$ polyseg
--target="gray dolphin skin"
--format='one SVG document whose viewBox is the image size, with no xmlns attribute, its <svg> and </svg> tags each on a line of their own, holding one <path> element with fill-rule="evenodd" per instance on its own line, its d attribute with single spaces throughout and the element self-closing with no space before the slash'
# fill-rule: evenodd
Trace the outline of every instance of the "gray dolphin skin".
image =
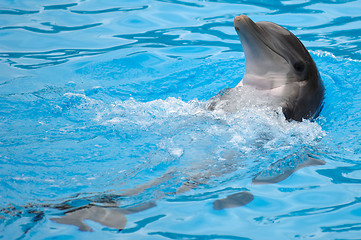
<svg viewBox="0 0 361 240">
<path fill-rule="evenodd" d="M 272 22 L 253 22 L 247 15 L 242 15 L 234 17 L 234 25 L 244 49 L 246 62 L 246 71 L 242 80 L 236 87 L 245 85 L 253 87 L 266 93 L 275 98 L 278 103 L 281 107 L 286 119 L 291 120 L 302 121 L 302 119 L 311 119 L 317 117 L 322 105 L 325 89 L 315 63 L 307 50 L 298 38 L 288 30 Z"/>
</svg>

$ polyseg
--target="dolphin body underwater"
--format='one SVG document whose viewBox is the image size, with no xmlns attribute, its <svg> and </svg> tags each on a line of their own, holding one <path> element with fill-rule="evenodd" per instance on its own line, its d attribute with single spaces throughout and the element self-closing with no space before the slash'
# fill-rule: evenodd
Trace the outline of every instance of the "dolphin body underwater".
<svg viewBox="0 0 361 240">
<path fill-rule="evenodd" d="M 325 89 L 314 61 L 306 49 L 297 37 L 283 27 L 271 22 L 253 22 L 248 16 L 242 15 L 234 18 L 234 25 L 242 44 L 245 53 L 246 63 L 246 71 L 242 80 L 234 89 L 244 86 L 252 87 L 270 96 L 275 104 L 282 108 L 285 119 L 299 121 L 316 118 L 322 106 Z M 112 195 L 102 196 L 92 200 L 85 199 L 89 204 L 81 205 L 75 203 L 80 199 L 69 200 L 59 204 L 47 205 L 41 205 L 46 208 L 55 208 L 66 213 L 50 219 L 54 222 L 76 226 L 82 231 L 92 231 L 91 227 L 85 224 L 83 220 L 91 220 L 111 228 L 121 230 L 125 228 L 127 220 L 125 215 L 147 210 L 156 206 L 155 202 L 147 202 L 141 205 L 130 208 L 121 208 L 117 206 L 117 200 L 140 193 L 152 187 L 160 184 L 173 176 L 174 172 L 168 172 L 159 178 L 130 190 L 120 195 Z M 213 201 L 213 209 L 218 210 L 246 205 L 254 199 L 251 193 L 245 191 L 230 195 L 225 198 Z M 302 161 L 294 168 L 286 169 L 282 174 L 268 178 L 263 177 L 261 172 L 253 178 L 252 183 L 276 183 L 285 179 L 298 169 L 307 166 L 325 164 L 320 160 L 310 158 Z M 212 110 L 217 109 L 219 104 L 223 100 L 232 101 L 231 93 L 233 89 L 229 89 L 209 100 L 208 108 Z M 193 184 L 185 183 L 177 193 L 182 193 L 198 186 L 197 181 L 189 181 Z M 37 216 L 33 218 L 39 220 L 45 215 L 40 211 L 28 210 Z M 277 164 L 282 164 L 282 159 L 269 166 L 277 168 Z"/>
</svg>

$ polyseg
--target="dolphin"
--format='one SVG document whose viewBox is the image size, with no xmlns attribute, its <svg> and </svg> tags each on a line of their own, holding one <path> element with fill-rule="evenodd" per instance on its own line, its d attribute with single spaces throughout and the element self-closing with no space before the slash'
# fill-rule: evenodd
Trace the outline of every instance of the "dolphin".
<svg viewBox="0 0 361 240">
<path fill-rule="evenodd" d="M 286 119 L 300 121 L 304 119 L 313 119 L 317 116 L 322 107 L 325 89 L 314 61 L 307 50 L 298 38 L 288 30 L 272 22 L 253 22 L 246 14 L 234 17 L 234 26 L 244 49 L 246 62 L 246 70 L 243 78 L 234 88 L 239 88 L 243 86 L 252 87 L 272 97 L 274 101 L 281 107 Z M 58 223 L 74 225 L 84 232 L 93 230 L 82 221 L 91 220 L 112 228 L 123 229 L 127 221 L 125 215 L 143 211 L 156 206 L 157 205 L 151 202 L 132 209 L 124 209 L 113 206 L 99 206 L 92 203 L 88 205 L 69 210 L 64 215 L 51 219 Z M 299 168 L 315 165 L 324 165 L 323 161 L 309 157 L 298 159 L 293 167 L 282 168 L 282 163 L 295 160 L 290 156 L 286 159 L 281 159 L 264 171 L 257 174 L 252 181 L 253 184 L 266 184 L 280 182 L 288 177 Z M 249 191 L 242 191 L 213 202 L 213 210 L 219 210 L 246 205 L 255 198 Z M 136 195 L 153 186 L 160 184 L 171 177 L 175 173 L 171 171 L 150 182 L 130 190 L 123 195 L 127 196 Z M 230 89 L 222 91 L 210 101 L 209 109 L 214 111 L 220 100 L 232 98 Z M 198 186 L 197 176 L 190 177 L 190 181 L 178 188 L 177 193 L 183 193 Z M 273 177 L 274 169 L 278 169 L 279 173 Z M 202 175 L 203 180 L 209 177 Z"/>
<path fill-rule="evenodd" d="M 235 88 L 246 86 L 253 87 L 273 97 L 282 109 L 286 119 L 300 121 L 304 119 L 313 119 L 317 116 L 322 107 L 325 89 L 315 63 L 307 50 L 298 38 L 286 29 L 272 22 L 254 22 L 244 14 L 234 18 L 234 25 L 242 44 L 245 53 L 246 63 L 245 75 Z M 114 204 L 116 199 L 126 196 L 136 195 L 154 186 L 161 184 L 173 176 L 173 170 L 150 182 L 132 189 L 121 195 L 109 196 L 110 202 L 93 202 L 73 208 L 74 203 L 70 200 L 57 205 L 46 204 L 42 206 L 68 211 L 50 219 L 54 222 L 76 226 L 82 231 L 92 231 L 94 230 L 83 221 L 88 220 L 100 223 L 104 226 L 120 230 L 124 229 L 127 221 L 126 215 L 144 211 L 157 206 L 154 202 L 146 202 L 138 206 L 129 208 L 121 208 Z M 285 179 L 298 169 L 309 166 L 326 164 L 324 161 L 310 157 L 296 156 L 296 161 L 291 155 L 271 165 L 268 169 L 257 174 L 251 182 L 255 184 L 263 184 L 276 183 Z M 250 192 L 242 191 L 217 200 L 213 202 L 213 210 L 219 210 L 242 206 L 251 202 L 255 198 Z M 200 185 L 210 177 L 201 174 L 197 176 L 188 176 L 189 180 L 179 187 L 176 193 L 183 193 Z M 230 93 L 226 90 L 213 98 L 209 106 L 210 110 L 217 108 L 217 102 Z M 38 221 L 44 218 L 43 212 L 32 210 L 38 207 L 29 205 L 27 213 L 35 214 L 34 220 Z M 0 209 L 0 213 L 6 213 L 14 210 L 10 209 Z M 274 176 L 274 168 L 280 173 Z M 293 162 L 294 166 L 287 164 L 283 163 Z M 218 173 L 212 173 L 213 177 Z M 0 215 L 0 219 L 6 218 Z"/>
<path fill-rule="evenodd" d="M 282 111 L 286 119 L 300 121 L 317 117 L 322 107 L 325 89 L 316 65 L 314 61 L 307 50 L 298 38 L 288 30 L 272 22 L 253 22 L 247 15 L 242 15 L 234 17 L 234 25 L 244 50 L 246 67 L 245 75 L 235 88 L 246 86 L 252 87 L 263 92 L 272 98 L 273 102 L 282 107 Z M 212 110 L 216 107 L 217 103 L 213 101 L 210 106 Z M 221 95 L 228 94 L 223 91 Z"/>
</svg>

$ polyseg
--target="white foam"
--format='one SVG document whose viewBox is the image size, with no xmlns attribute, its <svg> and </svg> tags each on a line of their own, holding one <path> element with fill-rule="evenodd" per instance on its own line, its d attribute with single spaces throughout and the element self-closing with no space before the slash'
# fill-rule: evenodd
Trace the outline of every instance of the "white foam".
<svg viewBox="0 0 361 240">
<path fill-rule="evenodd" d="M 207 103 L 196 100 L 186 102 L 176 98 L 161 99 L 147 102 L 139 102 L 132 98 L 125 101 L 119 101 L 105 107 L 97 117 L 96 121 L 100 121 L 102 125 L 111 125 L 124 131 L 141 131 L 145 139 L 151 135 L 158 136 L 158 147 L 167 151 L 171 156 L 184 159 L 188 157 L 188 161 L 198 161 L 205 158 L 221 159 L 223 149 L 229 149 L 247 154 L 252 152 L 256 155 L 263 151 L 272 151 L 283 148 L 317 144 L 317 140 L 325 134 L 320 126 L 316 122 L 306 121 L 300 122 L 286 121 L 280 108 L 272 105 L 268 97 L 260 97 L 257 92 L 246 89 L 236 93 L 234 97 L 223 102 L 223 106 L 214 111 L 206 110 Z"/>
<path fill-rule="evenodd" d="M 350 58 L 341 57 L 337 56 L 332 53 L 326 51 L 318 50 L 313 50 L 315 51 L 310 50 L 311 53 L 319 57 L 330 57 L 338 61 L 343 61 L 347 60 L 345 61 L 357 62 L 361 62 L 361 60 L 354 59 Z"/>
</svg>

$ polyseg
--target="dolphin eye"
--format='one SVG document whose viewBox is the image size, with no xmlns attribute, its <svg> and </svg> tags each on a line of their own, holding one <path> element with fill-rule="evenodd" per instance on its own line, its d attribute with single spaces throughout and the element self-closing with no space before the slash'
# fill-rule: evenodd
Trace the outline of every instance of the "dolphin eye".
<svg viewBox="0 0 361 240">
<path fill-rule="evenodd" d="M 305 64 L 303 62 L 300 61 L 295 63 L 294 64 L 293 66 L 294 68 L 297 72 L 303 72 L 305 68 Z"/>
</svg>

